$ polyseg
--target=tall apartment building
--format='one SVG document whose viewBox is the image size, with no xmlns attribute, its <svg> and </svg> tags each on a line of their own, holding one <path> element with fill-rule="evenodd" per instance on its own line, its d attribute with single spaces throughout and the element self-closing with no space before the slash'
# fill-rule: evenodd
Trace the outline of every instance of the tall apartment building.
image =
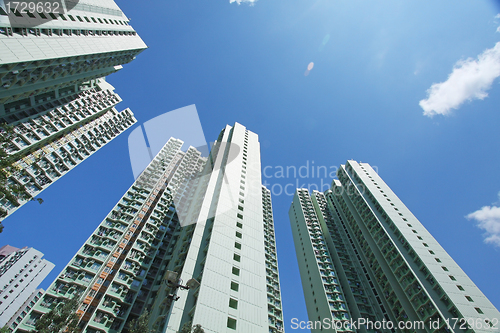
<svg viewBox="0 0 500 333">
<path fill-rule="evenodd" d="M 0 115 L 0 122 L 11 122 L 29 117 L 40 112 L 40 106 L 50 100 L 57 107 L 60 98 L 78 95 L 81 83 L 106 76 L 117 71 L 147 47 L 131 26 L 128 19 L 113 0 L 52 1 L 48 4 L 62 3 L 59 9 L 49 7 L 31 13 L 29 8 L 14 10 L 15 3 L 7 0 L 1 0 L 0 5 Z"/>
<path fill-rule="evenodd" d="M 41 288 L 35 290 L 11 318 L 5 326 L 9 328 L 11 332 L 15 330 L 19 324 L 23 319 L 31 310 L 36 303 L 43 295 L 45 291 Z"/>
<path fill-rule="evenodd" d="M 150 327 L 156 332 L 177 332 L 187 323 L 200 324 L 206 332 L 276 332 L 282 330 L 283 322 L 272 209 L 269 191 L 261 186 L 259 137 L 239 124 L 227 127 L 222 131 L 208 158 L 191 146 L 186 152 L 181 151 L 182 141 L 171 138 L 69 263 L 18 328 L 17 332 L 30 331 L 39 316 L 51 310 L 63 298 L 81 297 L 80 327 L 84 333 L 107 332 L 122 332 L 130 321 L 137 318 L 147 310 L 150 314 Z"/>
<path fill-rule="evenodd" d="M 11 123 L 14 133 L 6 151 L 15 161 L 11 170 L 9 181 L 13 184 L 24 186 L 29 194 L 34 197 L 106 144 L 134 124 L 137 120 L 129 109 L 119 112 L 114 108 L 122 99 L 114 92 L 114 88 L 103 79 L 89 81 L 77 94 L 67 98 L 61 98 L 59 106 L 55 107 L 49 102 L 43 106 L 45 111 L 35 116 Z M 0 219 L 11 214 L 28 201 L 12 195 L 7 189 L 1 193 L 0 206 Z"/>
<path fill-rule="evenodd" d="M 316 191 L 310 192 L 306 189 L 297 189 L 289 213 L 309 319 L 314 322 L 312 332 L 319 332 L 331 325 L 337 327 L 339 331 L 374 332 L 491 332 L 499 329 L 497 323 L 500 313 L 371 167 L 368 163 L 348 162 L 337 171 L 338 180 L 333 180 L 332 188 L 323 193 Z M 350 321 L 367 325 L 351 326 Z"/>
<path fill-rule="evenodd" d="M 42 258 L 44 254 L 32 248 L 25 247 L 20 249 L 7 245 L 0 249 L 0 323 L 0 327 L 4 327 L 12 318 L 16 319 L 18 310 L 25 306 L 26 301 L 35 297 L 37 293 L 36 288 L 50 272 L 54 268 L 54 264 Z"/>
<path fill-rule="evenodd" d="M 233 127 L 227 126 L 220 134 L 210 156 L 208 169 L 195 195 L 195 207 L 188 212 L 187 219 L 196 223 L 181 231 L 173 252 L 173 257 L 166 266 L 168 271 L 179 272 L 180 281 L 188 282 L 192 277 L 202 284 L 195 290 L 175 289 L 168 284 L 164 287 L 169 292 L 160 294 L 153 307 L 156 319 L 153 328 L 159 327 L 158 332 L 177 332 L 187 322 L 201 325 L 206 332 L 275 332 L 284 329 L 271 204 L 269 191 L 262 187 L 259 137 L 237 122 Z"/>
<path fill-rule="evenodd" d="M 136 122 L 131 110 L 117 112 L 113 107 L 122 100 L 113 92 L 114 88 L 104 81 L 104 77 L 119 70 L 147 47 L 131 26 L 128 19 L 113 0 L 81 0 L 41 2 L 34 1 L 35 9 L 25 8 L 30 2 L 21 3 L 8 0 L 0 0 L 0 123 L 14 126 L 16 135 L 7 150 L 16 160 L 9 183 L 25 186 L 33 197 L 116 136 Z M 0 195 L 0 219 L 12 213 L 27 201 L 12 195 L 9 190 Z"/>
</svg>

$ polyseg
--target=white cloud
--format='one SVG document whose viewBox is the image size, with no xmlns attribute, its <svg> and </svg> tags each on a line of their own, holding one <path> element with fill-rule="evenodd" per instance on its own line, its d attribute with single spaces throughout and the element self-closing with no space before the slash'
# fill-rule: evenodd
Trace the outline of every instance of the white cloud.
<svg viewBox="0 0 500 333">
<path fill-rule="evenodd" d="M 462 105 L 466 100 L 483 99 L 488 96 L 486 91 L 490 89 L 493 82 L 496 78 L 500 76 L 500 41 L 492 48 L 486 50 L 478 56 L 477 60 L 470 58 L 463 60 L 457 62 L 448 78 L 445 82 L 435 83 L 427 90 L 428 95 L 427 99 L 422 100 L 418 103 L 424 111 L 424 115 L 432 117 L 437 114 L 447 115 L 450 114 L 452 109 L 456 109 Z"/>
<path fill-rule="evenodd" d="M 235 2 L 239 4 L 238 5 L 245 2 L 248 3 L 249 3 L 250 6 L 253 6 L 257 0 L 230 0 L 230 4 L 231 3 Z"/>
<path fill-rule="evenodd" d="M 485 230 L 485 243 L 490 243 L 496 246 L 500 247 L 500 207 L 492 206 L 485 206 L 481 208 L 481 209 L 467 215 L 466 218 L 470 220 L 476 220 L 478 228 Z"/>
</svg>

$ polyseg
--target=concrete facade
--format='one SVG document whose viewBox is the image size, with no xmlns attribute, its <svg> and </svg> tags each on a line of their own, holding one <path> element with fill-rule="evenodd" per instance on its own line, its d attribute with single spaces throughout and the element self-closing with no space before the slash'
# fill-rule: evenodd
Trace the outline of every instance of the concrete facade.
<svg viewBox="0 0 500 333">
<path fill-rule="evenodd" d="M 15 160 L 10 171 L 9 181 L 13 184 L 24 187 L 33 198 L 106 144 L 137 122 L 130 108 L 118 113 L 115 107 L 122 99 L 114 92 L 114 88 L 103 79 L 99 79 L 92 82 L 88 89 L 80 91 L 76 96 L 65 100 L 59 107 L 49 107 L 39 114 L 11 124 L 15 133 L 5 151 Z M 0 219 L 11 214 L 25 204 L 28 200 L 2 194 L 0 205 L 4 215 Z"/>
<path fill-rule="evenodd" d="M 11 252 L 0 260 L 0 327 L 2 327 L 10 321 L 23 306 L 26 301 L 32 296 L 38 286 L 54 267 L 54 264 L 42 258 L 43 254 L 35 249 L 26 247 L 21 249 L 11 248 Z"/>
<path fill-rule="evenodd" d="M 119 134 L 136 122 L 132 112 L 127 109 L 120 113 L 114 108 L 121 100 L 104 78 L 121 69 L 123 65 L 130 62 L 147 47 L 129 23 L 128 19 L 113 0 L 93 0 L 44 2 L 41 11 L 17 10 L 13 7 L 29 3 L 0 0 L 0 125 L 7 124 L 13 126 L 15 135 L 6 149 L 15 161 L 9 181 L 12 185 L 26 188 L 26 192 L 33 197 Z M 9 215 L 26 203 L 26 199 L 18 195 L 11 196 L 15 191 L 0 192 L 0 220 Z M 56 12 L 47 11 L 47 6 L 59 4 Z"/>
<path fill-rule="evenodd" d="M 128 19 L 113 0 L 81 0 L 69 10 L 61 9 L 59 14 L 28 12 L 7 15 L 9 2 L 0 0 L 0 88 L 0 114 L 6 122 L 23 119 L 24 114 L 32 114 L 36 98 L 47 97 L 55 98 L 59 94 L 67 93 L 66 89 L 70 89 L 84 82 L 106 76 L 119 70 L 147 47 L 131 26 Z M 55 97 L 49 95 L 55 93 Z"/>
<path fill-rule="evenodd" d="M 327 308 L 329 292 L 323 293 L 319 287 L 325 280 L 321 259 L 325 256 L 333 262 L 334 280 L 338 281 L 346 302 L 344 310 L 355 321 L 360 319 L 391 322 L 394 326 L 392 330 L 388 327 L 382 331 L 413 332 L 488 332 L 499 330 L 495 322 L 500 316 L 499 312 L 372 168 L 369 164 L 349 161 L 337 171 L 338 180 L 333 180 L 331 189 L 323 193 L 316 191 L 310 193 L 304 189 L 298 189 L 289 212 L 310 321 L 326 318 L 330 314 L 315 310 Z M 413 325 L 411 329 L 399 328 L 400 323 Z M 322 241 L 321 248 L 314 248 L 317 238 Z M 355 328 L 350 327 L 352 331 L 366 331 L 367 327 Z M 336 310 L 332 310 L 333 321 L 336 316 Z"/>
<path fill-rule="evenodd" d="M 69 263 L 18 328 L 17 332 L 28 332 L 40 316 L 54 308 L 62 298 L 80 297 L 81 333 L 120 332 L 147 310 L 150 315 L 150 327 L 155 332 L 177 332 L 187 323 L 200 324 L 206 332 L 276 332 L 284 330 L 276 249 L 270 192 L 261 186 L 260 163 L 260 149 L 257 135 L 239 124 L 227 127 L 222 131 L 208 158 L 192 147 L 181 152 L 182 141 L 171 138 Z M 168 271 L 177 272 L 177 277 L 173 283 L 165 279 Z M 187 282 L 194 278 L 201 284 L 185 290 Z"/>
</svg>

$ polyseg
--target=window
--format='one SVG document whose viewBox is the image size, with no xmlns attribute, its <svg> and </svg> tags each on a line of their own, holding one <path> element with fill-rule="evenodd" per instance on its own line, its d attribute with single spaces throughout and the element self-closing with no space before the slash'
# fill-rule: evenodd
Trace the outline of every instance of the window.
<svg viewBox="0 0 500 333">
<path fill-rule="evenodd" d="M 235 282 L 231 282 L 231 290 L 236 291 L 240 290 L 239 289 L 239 284 Z"/>
<path fill-rule="evenodd" d="M 244 200 L 240 198 L 239 201 L 239 202 L 243 204 L 244 202 Z"/>
<path fill-rule="evenodd" d="M 242 228 L 242 223 L 238 222 L 237 222 L 236 226 L 239 228 Z"/>
<path fill-rule="evenodd" d="M 234 254 L 233 257 L 234 260 L 238 262 L 240 262 L 241 258 L 241 256 L 237 254 Z"/>
<path fill-rule="evenodd" d="M 436 254 L 431 250 L 429 250 L 429 253 L 433 255 Z"/>
<path fill-rule="evenodd" d="M 243 207 L 242 206 L 238 206 L 238 209 L 242 211 L 243 211 Z"/>
<path fill-rule="evenodd" d="M 241 275 L 240 274 L 240 269 L 235 267 L 233 267 L 232 270 L 232 274 L 233 274 L 237 276 Z"/>
<path fill-rule="evenodd" d="M 457 285 L 457 287 L 459 290 L 464 291 L 464 289 L 461 285 Z"/>
<path fill-rule="evenodd" d="M 238 218 L 243 219 L 243 215 L 238 213 L 237 216 Z"/>
<path fill-rule="evenodd" d="M 442 261 L 438 258 L 435 258 L 436 261 L 440 263 Z"/>
<path fill-rule="evenodd" d="M 232 309 L 237 309 L 238 301 L 234 299 L 230 298 L 229 303 L 229 307 L 234 308 Z"/>
<path fill-rule="evenodd" d="M 241 249 L 241 243 L 235 242 L 235 248 L 240 249 Z"/>
<path fill-rule="evenodd" d="M 450 275 L 451 276 L 449 276 L 451 280 L 456 281 L 456 278 L 455 277 Z"/>
<path fill-rule="evenodd" d="M 237 322 L 236 319 L 235 319 L 228 317 L 227 326 L 228 328 L 236 330 L 236 326 Z"/>
<path fill-rule="evenodd" d="M 443 266 L 442 265 L 442 269 L 445 271 L 448 271 L 447 267 Z"/>
<path fill-rule="evenodd" d="M 426 247 L 427 247 L 429 246 L 425 243 L 422 244 Z"/>
<path fill-rule="evenodd" d="M 465 296 L 465 297 L 469 302 L 473 302 L 473 299 L 469 296 Z"/>
<path fill-rule="evenodd" d="M 240 232 L 236 232 L 236 237 L 241 238 L 242 238 L 242 234 Z"/>
<path fill-rule="evenodd" d="M 483 311 L 479 308 L 475 308 L 476 311 L 480 314 L 484 314 Z"/>
<path fill-rule="evenodd" d="M 417 231 L 416 230 L 412 230 L 413 233 L 417 233 Z"/>
<path fill-rule="evenodd" d="M 420 240 L 422 240 L 424 239 L 420 236 L 418 236 L 416 237 Z"/>
</svg>

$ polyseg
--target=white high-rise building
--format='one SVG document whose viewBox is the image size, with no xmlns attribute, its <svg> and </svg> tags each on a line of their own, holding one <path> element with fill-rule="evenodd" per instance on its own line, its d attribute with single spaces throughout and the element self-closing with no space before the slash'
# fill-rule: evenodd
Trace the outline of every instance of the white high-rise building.
<svg viewBox="0 0 500 333">
<path fill-rule="evenodd" d="M 62 99 L 60 105 L 55 107 L 49 103 L 43 112 L 35 116 L 12 123 L 14 134 L 5 150 L 15 161 L 10 169 L 9 183 L 17 186 L 22 186 L 29 195 L 34 197 L 109 142 L 134 124 L 136 120 L 132 112 L 128 109 L 119 112 L 114 108 L 122 99 L 114 92 L 114 88 L 103 79 L 90 81 L 86 88 L 69 99 Z M 0 188 L 1 195 L 0 202 L 0 220 L 14 212 L 27 202 L 27 198 L 14 195 L 7 189 Z"/>
<path fill-rule="evenodd" d="M 19 326 L 17 332 L 30 331 L 38 318 L 52 309 L 62 299 L 81 296 L 80 327 L 83 333 L 109 332 L 114 333 L 120 332 L 147 310 L 150 314 L 150 328 L 155 332 L 177 332 L 186 324 L 200 324 L 206 332 L 278 332 L 284 329 L 270 191 L 261 186 L 260 150 L 258 136 L 239 124 L 224 129 L 215 143 L 208 158 L 191 146 L 186 152 L 181 151 L 182 141 L 171 138 L 78 252 Z"/>
<path fill-rule="evenodd" d="M 131 26 L 128 19 L 113 0 L 62 0 L 22 2 L 7 0 L 0 0 L 0 124 L 13 125 L 16 134 L 7 150 L 15 162 L 8 182 L 33 197 L 112 139 L 136 122 L 131 110 L 119 112 L 114 108 L 121 100 L 112 87 L 106 83 L 104 77 L 119 70 L 147 47 Z M 29 199 L 24 195 L 11 195 L 16 192 L 12 187 L 0 193 L 0 220 L 22 206 Z"/>
<path fill-rule="evenodd" d="M 335 326 L 338 331 L 359 332 L 498 332 L 500 313 L 459 266 L 373 169 L 369 164 L 350 160 L 337 171 L 338 180 L 333 180 L 331 190 L 310 193 L 307 189 L 297 189 L 289 213 L 309 319 L 313 324 L 312 332 L 320 332 Z M 352 322 L 365 325 L 351 326 Z"/>
<path fill-rule="evenodd" d="M 284 330 L 274 230 L 270 192 L 262 186 L 261 173 L 260 146 L 258 135 L 237 123 L 233 126 L 227 126 L 220 134 L 211 153 L 207 170 L 193 201 L 198 204 L 188 212 L 187 221 L 196 222 L 181 232 L 166 270 L 179 273 L 178 278 L 185 283 L 194 278 L 202 284 L 198 287 L 189 289 L 176 288 L 177 282 L 167 283 L 160 289 L 153 309 L 158 327 L 157 332 L 177 332 L 187 323 L 200 324 L 206 332 L 275 332 Z"/>
<path fill-rule="evenodd" d="M 7 245 L 0 249 L 0 327 L 4 327 L 10 320 L 33 294 L 38 286 L 54 267 L 54 264 L 42 258 L 44 254 L 32 248 L 25 247 L 20 249 Z"/>
<path fill-rule="evenodd" d="M 48 4 L 63 3 L 57 10 L 55 6 L 36 9 L 33 13 L 28 9 L 18 8 L 14 13 L 16 2 L 8 0 L 0 0 L 0 117 L 7 123 L 25 118 L 37 113 L 40 104 L 48 100 L 52 101 L 79 93 L 79 87 L 82 83 L 98 78 L 104 77 L 121 69 L 123 65 L 133 60 L 135 56 L 147 47 L 131 26 L 128 19 L 113 0 L 49 1 Z"/>
<path fill-rule="evenodd" d="M 38 300 L 42 297 L 45 291 L 42 288 L 35 290 L 18 310 L 11 318 L 6 325 L 10 330 L 14 331 L 21 322 L 25 316 L 29 313 Z"/>
</svg>

